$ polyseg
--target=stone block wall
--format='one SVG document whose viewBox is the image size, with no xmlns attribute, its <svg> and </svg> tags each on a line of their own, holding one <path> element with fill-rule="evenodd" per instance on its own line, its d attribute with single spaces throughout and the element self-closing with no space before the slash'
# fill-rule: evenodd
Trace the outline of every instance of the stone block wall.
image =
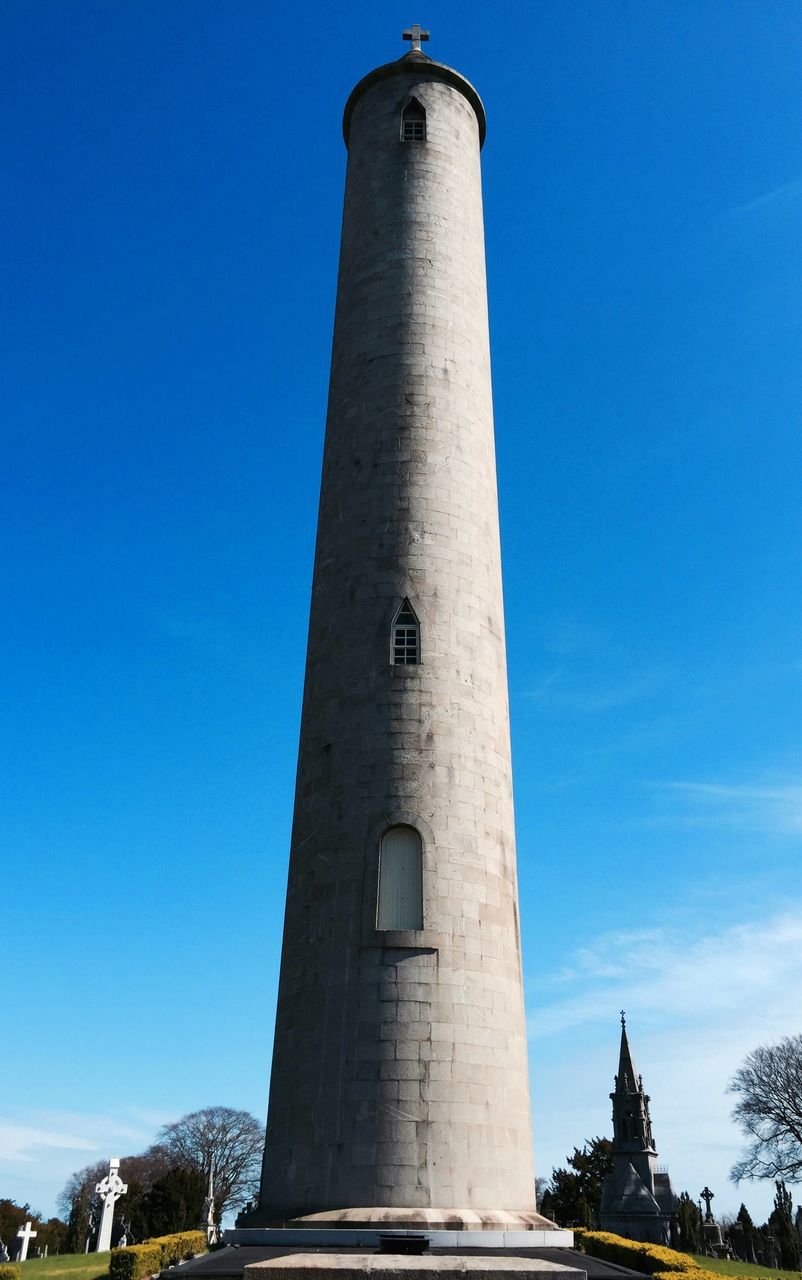
<svg viewBox="0 0 802 1280">
<path fill-rule="evenodd" d="M 369 85 L 353 106 L 285 929 L 260 1213 L 276 1217 L 354 1206 L 535 1209 L 521 972 L 504 631 L 492 412 L 478 122 L 471 100 L 430 62 L 401 59 L 394 72 Z M 397 822 L 416 826 L 423 840 L 424 930 L 381 933 L 375 928 L 378 857 L 382 833 Z M 421 622 L 421 664 L 391 665 L 391 621 L 406 596 Z M 401 142 L 401 110 L 413 95 L 426 109 L 426 142 Z"/>
</svg>

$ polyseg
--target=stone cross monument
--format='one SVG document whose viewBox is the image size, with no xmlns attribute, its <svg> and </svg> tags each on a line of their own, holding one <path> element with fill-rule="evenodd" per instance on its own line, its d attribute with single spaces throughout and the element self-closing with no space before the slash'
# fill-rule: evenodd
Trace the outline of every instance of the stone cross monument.
<svg viewBox="0 0 802 1280">
<path fill-rule="evenodd" d="M 22 1262 L 27 1259 L 28 1249 L 30 1240 L 37 1237 L 37 1232 L 32 1230 L 32 1224 L 30 1220 L 20 1227 L 17 1232 L 17 1237 L 20 1241 L 18 1248 L 17 1261 Z"/>
<path fill-rule="evenodd" d="M 123 1183 L 119 1174 L 120 1158 L 111 1158 L 109 1166 L 109 1171 L 102 1181 L 97 1184 L 95 1190 L 101 1197 L 103 1204 L 97 1244 L 96 1248 L 98 1252 L 110 1250 L 111 1246 L 111 1241 L 114 1206 L 119 1197 L 127 1193 L 127 1185 Z"/>
<path fill-rule="evenodd" d="M 210 1167 L 206 1195 L 204 1199 L 200 1225 L 200 1229 L 205 1233 L 207 1241 L 210 1245 L 218 1242 L 219 1234 L 215 1218 L 214 1179 L 214 1164 L 212 1160 Z"/>
<path fill-rule="evenodd" d="M 343 127 L 348 159 L 328 410 L 267 1132 L 259 1203 L 237 1225 L 252 1228 L 302 1218 L 314 1222 L 552 1227 L 536 1214 L 521 962 L 480 166 L 486 114 L 477 92 L 461 74 L 420 51 L 428 33 L 415 26 L 404 33 L 413 48 L 360 80 L 347 100 Z"/>
</svg>

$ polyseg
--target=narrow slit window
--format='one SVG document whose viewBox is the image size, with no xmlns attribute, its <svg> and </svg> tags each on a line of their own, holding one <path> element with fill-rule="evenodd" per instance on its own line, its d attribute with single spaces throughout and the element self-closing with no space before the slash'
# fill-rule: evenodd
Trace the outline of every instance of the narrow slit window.
<svg viewBox="0 0 802 1280">
<path fill-rule="evenodd" d="M 392 631 L 392 662 L 396 665 L 418 665 L 420 661 L 420 627 L 417 618 L 408 601 L 405 599 L 394 620 Z"/>
<path fill-rule="evenodd" d="M 379 856 L 379 872 L 377 914 L 377 930 L 421 930 L 423 926 L 422 843 L 419 833 L 412 827 L 399 825 L 389 828 L 382 838 Z"/>
<path fill-rule="evenodd" d="M 402 111 L 401 140 L 405 142 L 424 142 L 426 138 L 426 111 L 416 99 L 412 99 Z"/>
</svg>

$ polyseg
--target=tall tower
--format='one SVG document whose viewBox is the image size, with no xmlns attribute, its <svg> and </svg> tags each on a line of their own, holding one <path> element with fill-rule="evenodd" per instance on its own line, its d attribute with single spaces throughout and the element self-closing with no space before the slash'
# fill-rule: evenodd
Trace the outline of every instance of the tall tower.
<svg viewBox="0 0 802 1280">
<path fill-rule="evenodd" d="M 464 76 L 422 54 L 420 28 L 412 28 L 410 52 L 362 78 L 347 100 L 343 126 L 348 158 L 330 385 L 269 1111 L 259 1206 L 247 1226 L 339 1210 L 401 1222 L 410 1211 L 473 1211 L 473 1221 L 492 1221 L 497 1209 L 536 1217 L 522 982 L 480 171 L 486 117 L 480 98 Z"/>
</svg>

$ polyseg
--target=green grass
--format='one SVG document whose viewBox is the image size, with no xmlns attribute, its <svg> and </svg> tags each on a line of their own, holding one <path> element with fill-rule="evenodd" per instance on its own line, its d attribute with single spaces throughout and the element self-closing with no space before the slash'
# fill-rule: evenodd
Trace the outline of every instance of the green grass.
<svg viewBox="0 0 802 1280">
<path fill-rule="evenodd" d="M 96 1253 L 92 1252 L 87 1254 L 65 1254 L 44 1258 L 34 1258 L 22 1263 L 22 1280 L 102 1280 L 107 1280 L 110 1252 Z"/>
<path fill-rule="evenodd" d="M 773 1280 L 800 1280 L 800 1272 L 777 1270 L 768 1267 L 731 1260 L 706 1257 L 702 1255 L 692 1255 L 699 1264 L 704 1269 L 726 1275 L 741 1277 L 769 1277 Z"/>
</svg>

